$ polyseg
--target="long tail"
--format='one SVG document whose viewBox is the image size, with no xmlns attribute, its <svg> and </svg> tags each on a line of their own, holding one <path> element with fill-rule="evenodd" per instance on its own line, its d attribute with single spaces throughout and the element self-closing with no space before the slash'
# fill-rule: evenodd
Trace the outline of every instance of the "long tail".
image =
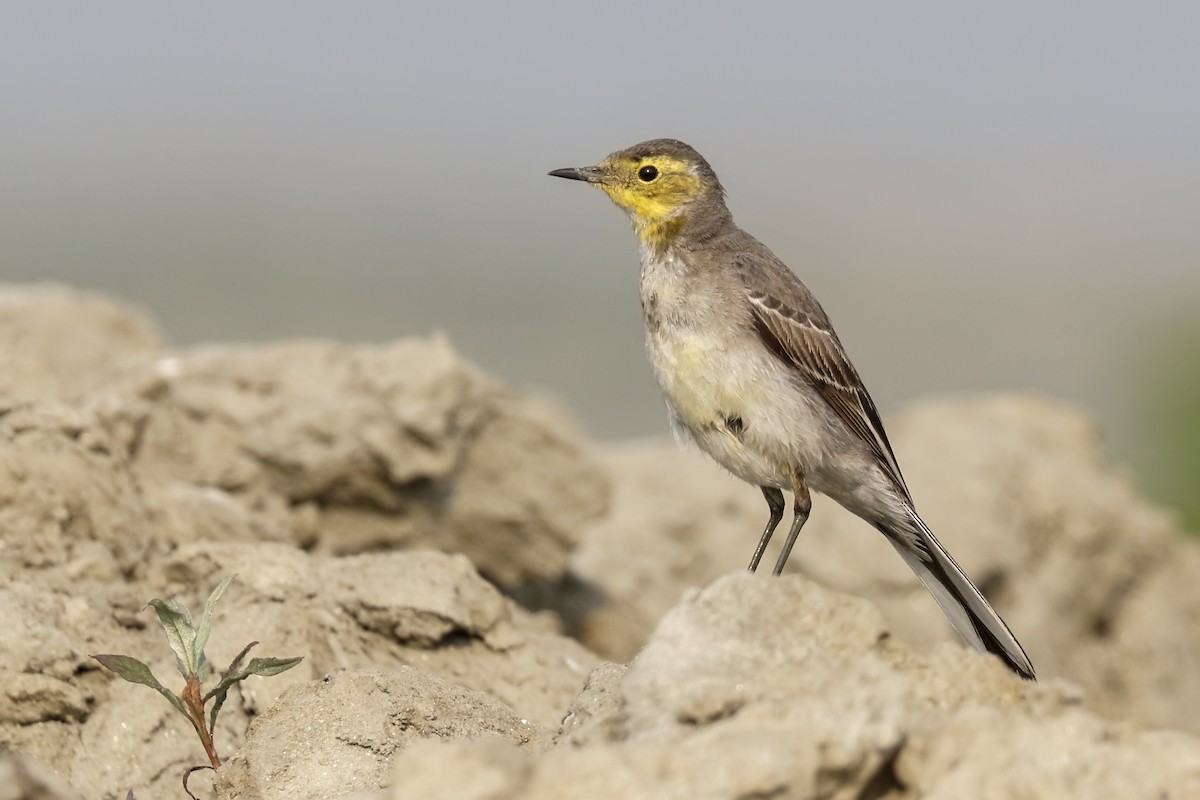
<svg viewBox="0 0 1200 800">
<path fill-rule="evenodd" d="M 912 530 L 890 530 L 884 525 L 877 526 L 913 570 L 944 612 L 959 635 L 978 650 L 995 654 L 1011 669 L 1024 679 L 1035 680 L 1034 667 L 1019 642 L 1004 622 L 915 512 L 909 510 L 914 526 Z"/>
</svg>

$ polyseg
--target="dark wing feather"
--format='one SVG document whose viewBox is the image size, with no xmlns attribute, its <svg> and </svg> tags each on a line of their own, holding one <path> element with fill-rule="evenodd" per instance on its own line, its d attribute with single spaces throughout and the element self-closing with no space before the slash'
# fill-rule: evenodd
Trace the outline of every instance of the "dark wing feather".
<svg viewBox="0 0 1200 800">
<path fill-rule="evenodd" d="M 802 374 L 852 432 L 869 446 L 886 472 L 905 497 L 909 494 L 876 408 L 835 334 L 822 313 L 810 313 L 790 305 L 767 291 L 746 286 L 746 295 L 757 331 L 764 344 L 779 358 Z"/>
</svg>

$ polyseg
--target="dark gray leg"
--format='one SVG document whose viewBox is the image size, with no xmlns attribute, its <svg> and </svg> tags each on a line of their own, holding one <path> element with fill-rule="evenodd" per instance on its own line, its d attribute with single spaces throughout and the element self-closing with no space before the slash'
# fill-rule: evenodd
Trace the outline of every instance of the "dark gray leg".
<svg viewBox="0 0 1200 800">
<path fill-rule="evenodd" d="M 807 520 L 811 510 L 811 496 L 803 477 L 797 476 L 793 485 L 794 493 L 794 519 L 772 574 L 779 576 L 782 572 L 800 532 Z"/>
<path fill-rule="evenodd" d="M 764 530 L 748 568 L 751 573 L 755 572 L 763 554 L 774 532 L 781 520 L 785 509 L 785 501 L 782 492 L 776 488 L 763 486 L 761 490 L 770 508 L 770 518 Z"/>
</svg>

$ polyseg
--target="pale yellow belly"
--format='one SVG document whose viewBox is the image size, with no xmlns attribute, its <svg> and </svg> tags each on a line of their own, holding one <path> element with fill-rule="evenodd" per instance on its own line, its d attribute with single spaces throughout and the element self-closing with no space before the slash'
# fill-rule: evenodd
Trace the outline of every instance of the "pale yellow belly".
<svg viewBox="0 0 1200 800">
<path fill-rule="evenodd" d="M 676 425 L 703 450 L 736 476 L 755 484 L 790 488 L 789 470 L 769 450 L 757 446 L 757 437 L 740 437 L 731 430 L 730 421 L 736 418 L 739 426 L 753 425 L 761 429 L 763 410 L 777 404 L 779 391 L 753 352 L 743 352 L 728 341 L 706 333 L 675 331 L 668 335 L 652 332 L 648 338 L 649 351 L 661 389 Z"/>
<path fill-rule="evenodd" d="M 728 350 L 714 336 L 698 333 L 680 334 L 676 332 L 670 335 L 652 334 L 648 343 L 652 362 L 661 388 L 677 418 L 689 427 L 702 427 L 723 423 L 729 416 L 735 416 L 743 405 L 747 388 L 731 366 Z"/>
</svg>

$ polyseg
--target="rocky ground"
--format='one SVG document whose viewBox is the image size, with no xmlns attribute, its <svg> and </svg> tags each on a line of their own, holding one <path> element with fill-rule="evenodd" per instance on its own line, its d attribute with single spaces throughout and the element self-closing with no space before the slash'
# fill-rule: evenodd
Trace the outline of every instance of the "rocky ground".
<svg viewBox="0 0 1200 800">
<path fill-rule="evenodd" d="M 785 578 L 753 577 L 741 572 L 765 519 L 761 495 L 665 440 L 601 446 L 582 437 L 554 406 L 510 392 L 435 338 L 356 346 L 311 341 L 167 350 L 145 315 L 107 300 L 56 287 L 0 287 L 0 616 L 0 798 L 183 798 L 180 773 L 206 759 L 188 724 L 153 691 L 114 678 L 89 653 L 136 654 L 171 686 L 174 661 L 146 600 L 177 595 L 195 609 L 225 575 L 239 574 L 218 607 L 207 655 L 221 665 L 253 639 L 262 655 L 305 657 L 299 666 L 274 678 L 251 678 L 230 694 L 215 737 L 225 765 L 192 777 L 198 797 L 255 799 L 750 798 L 1200 798 L 1200 552 L 1167 514 L 1144 501 L 1080 412 L 1032 397 L 1006 396 L 927 401 L 888 421 L 894 445 L 925 518 L 1000 609 L 1039 667 L 1040 683 L 1026 683 L 954 641 L 939 611 L 885 542 L 866 526 L 820 498 Z"/>
</svg>

